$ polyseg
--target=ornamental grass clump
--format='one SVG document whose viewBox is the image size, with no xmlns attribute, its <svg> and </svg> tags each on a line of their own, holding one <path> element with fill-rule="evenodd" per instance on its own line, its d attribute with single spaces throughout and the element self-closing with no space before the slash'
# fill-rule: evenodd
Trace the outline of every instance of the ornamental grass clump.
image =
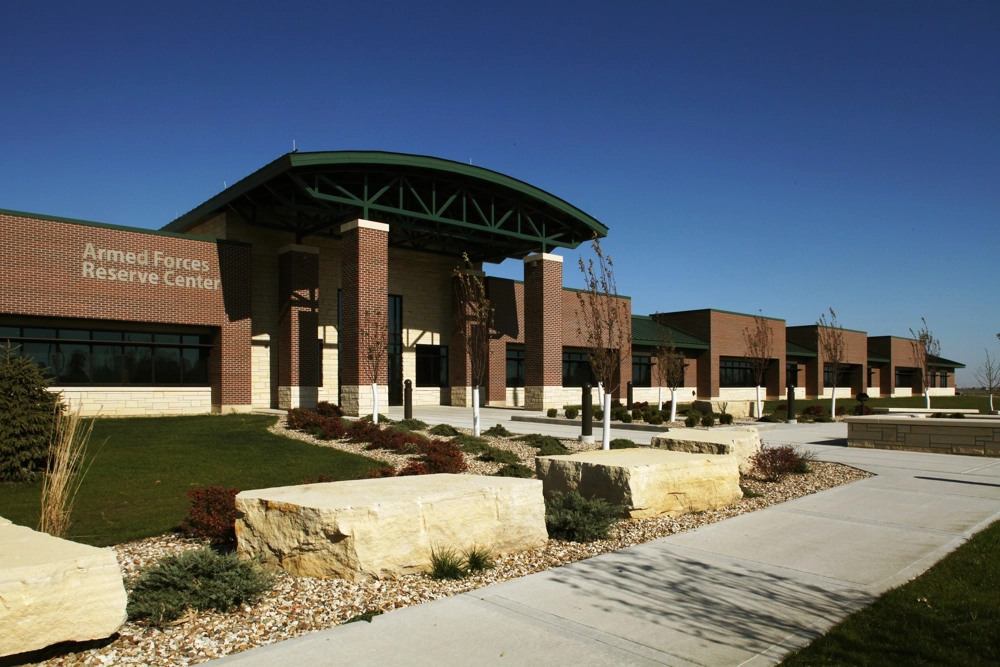
<svg viewBox="0 0 1000 667">
<path fill-rule="evenodd" d="M 146 620 L 150 625 L 161 626 L 179 618 L 189 610 L 227 613 L 240 606 L 257 602 L 274 584 L 273 575 L 265 571 L 257 563 L 242 560 L 234 553 L 221 555 L 208 548 L 165 557 L 154 565 L 141 571 L 131 586 L 127 608 L 128 617 L 132 620 Z"/>
<path fill-rule="evenodd" d="M 585 498 L 575 491 L 565 493 L 555 492 L 546 500 L 546 512 L 545 517 L 549 538 L 577 542 L 587 542 L 608 538 L 610 529 L 622 514 L 624 508 L 612 504 L 601 498 Z"/>
<path fill-rule="evenodd" d="M 461 555 L 453 549 L 449 548 L 444 548 L 439 550 L 433 548 L 431 559 L 432 566 L 431 573 L 432 578 L 440 580 L 459 580 L 464 578 L 469 575 Z"/>
<path fill-rule="evenodd" d="M 466 563 L 466 570 L 470 573 L 476 573 L 489 570 L 494 569 L 494 566 L 490 549 L 483 547 L 474 546 L 463 553 Z"/>
<path fill-rule="evenodd" d="M 17 346 L 0 346 L 0 454 L 0 482 L 32 482 L 45 468 L 55 412 L 62 412 L 63 408 L 58 395 L 47 390 L 52 381 L 44 376 L 38 366 L 28 357 L 20 356 Z"/>
<path fill-rule="evenodd" d="M 75 412 L 67 414 L 56 408 L 53 413 L 53 424 L 46 468 L 42 486 L 39 531 L 58 537 L 66 537 L 71 521 L 71 515 L 77 493 L 87 472 L 83 465 L 94 424 L 93 418 L 88 425 L 81 422 L 81 406 Z"/>
</svg>

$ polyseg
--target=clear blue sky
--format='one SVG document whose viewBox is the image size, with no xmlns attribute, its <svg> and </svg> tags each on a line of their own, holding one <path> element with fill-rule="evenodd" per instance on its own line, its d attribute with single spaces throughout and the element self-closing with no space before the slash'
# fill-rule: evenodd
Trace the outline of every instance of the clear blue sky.
<svg viewBox="0 0 1000 667">
<path fill-rule="evenodd" d="M 426 154 L 473 163 L 517 177 L 568 200 L 611 227 L 606 246 L 617 262 L 619 292 L 633 296 L 634 313 L 711 307 L 783 317 L 791 325 L 812 323 L 831 305 L 845 327 L 903 336 L 924 317 L 943 344 L 943 354 L 971 366 L 958 380 L 968 383 L 986 348 L 1000 349 L 1000 34 L 1000 2 L 737 3 L 379 3 L 97 3 L 7 2 L 0 6 L 0 207 L 157 229 L 291 148 L 293 139 L 300 150 L 372 149 Z M 565 283 L 579 286 L 575 252 L 567 252 Z M 521 265 L 508 261 L 490 273 L 520 277 Z"/>
</svg>

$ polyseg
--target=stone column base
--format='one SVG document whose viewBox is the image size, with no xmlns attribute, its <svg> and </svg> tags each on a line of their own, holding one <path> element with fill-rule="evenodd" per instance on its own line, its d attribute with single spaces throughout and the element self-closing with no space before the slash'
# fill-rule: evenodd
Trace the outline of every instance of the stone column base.
<svg viewBox="0 0 1000 667">
<path fill-rule="evenodd" d="M 278 386 L 278 405 L 279 409 L 304 408 L 313 409 L 316 407 L 318 399 L 318 388 L 305 386 Z"/>
<path fill-rule="evenodd" d="M 561 408 L 563 404 L 563 392 L 562 387 L 550 386 L 526 386 L 524 389 L 524 409 L 535 411 L 544 411 L 550 408 Z"/>
<path fill-rule="evenodd" d="M 224 405 L 212 404 L 212 412 L 219 414 L 244 413 L 248 413 L 252 411 L 252 405 L 232 405 L 222 404 Z"/>
<path fill-rule="evenodd" d="M 454 386 L 450 388 L 451 401 L 449 405 L 459 407 L 472 407 L 473 388 L 471 386 L 463 387 L 456 387 Z M 494 402 L 487 402 L 486 399 L 487 386 L 481 386 L 479 392 L 480 407 L 488 404 L 493 406 Z M 498 404 L 503 405 L 505 401 Z"/>
<path fill-rule="evenodd" d="M 340 397 L 340 406 L 345 415 L 360 417 L 372 414 L 373 403 L 371 385 L 345 385 L 341 388 Z M 379 384 L 378 388 L 379 404 L 379 410 L 382 415 L 387 414 L 388 404 L 388 386 Z"/>
</svg>

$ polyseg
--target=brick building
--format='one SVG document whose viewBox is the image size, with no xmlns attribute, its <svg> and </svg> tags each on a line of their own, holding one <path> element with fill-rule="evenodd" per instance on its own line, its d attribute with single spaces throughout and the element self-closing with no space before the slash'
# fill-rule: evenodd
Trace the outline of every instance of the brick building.
<svg viewBox="0 0 1000 667">
<path fill-rule="evenodd" d="M 339 402 L 350 414 L 367 414 L 372 408 L 371 384 L 376 384 L 381 405 L 402 404 L 404 380 L 413 381 L 415 404 L 467 405 L 471 400 L 471 367 L 455 294 L 455 269 L 481 276 L 496 314 L 481 402 L 541 409 L 579 402 L 581 384 L 595 381 L 587 360 L 583 321 L 585 293 L 563 287 L 563 262 L 553 249 L 570 249 L 609 232 L 606 226 L 572 205 L 527 183 L 478 167 L 429 157 L 373 152 L 328 152 L 286 154 L 157 231 L 0 210 L 0 345 L 8 342 L 52 374 L 55 388 L 90 414 L 181 414 L 315 405 L 319 401 Z M 753 316 L 711 309 L 633 316 L 630 297 L 613 300 L 624 337 L 610 391 L 620 398 L 632 380 L 637 400 L 670 400 L 656 369 L 656 348 L 668 340 L 685 357 L 685 378 L 678 395 L 681 401 L 750 402 L 755 392 L 748 379 L 743 333 Z M 814 327 L 786 327 L 783 320 L 766 318 L 775 342 L 764 384 L 768 398 L 781 397 L 792 365 L 804 395 L 823 395 Z M 906 374 L 909 342 L 851 331 L 851 391 L 867 383 L 887 395 L 899 395 L 913 376 Z M 482 266 L 512 258 L 524 260 L 524 281 L 487 277 Z M 947 372 L 962 365 L 941 358 L 934 393 L 954 391 Z"/>
</svg>

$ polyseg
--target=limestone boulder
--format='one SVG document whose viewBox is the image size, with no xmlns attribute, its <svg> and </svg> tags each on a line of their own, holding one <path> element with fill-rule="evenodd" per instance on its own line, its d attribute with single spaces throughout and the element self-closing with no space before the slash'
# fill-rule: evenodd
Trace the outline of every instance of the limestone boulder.
<svg viewBox="0 0 1000 667">
<path fill-rule="evenodd" d="M 744 474 L 748 473 L 753 469 L 752 459 L 761 449 L 762 443 L 757 429 L 753 427 L 743 428 L 708 429 L 690 428 L 671 428 L 651 439 L 651 448 L 680 452 L 725 455 L 734 454 L 739 462 L 739 471 Z"/>
<path fill-rule="evenodd" d="M 236 496 L 238 515 L 236 526 L 239 551 L 299 575 L 319 577 L 339 577 L 354 581 L 372 578 L 389 578 L 430 569 L 433 550 L 453 549 L 459 553 L 473 547 L 490 549 L 494 555 L 504 555 L 544 545 L 547 541 L 542 483 L 538 480 L 462 475 L 436 474 L 315 484 L 244 491 Z"/>
<path fill-rule="evenodd" d="M 692 454 L 662 450 L 637 448 L 620 450 L 602 450 L 536 458 L 537 476 L 542 480 L 545 494 L 575 491 L 586 497 L 600 497 L 612 503 L 625 506 L 627 515 L 632 518 L 679 515 L 727 506 L 742 499 L 737 458 L 731 455 Z"/>
<path fill-rule="evenodd" d="M 80 544 L 35 531 L 0 518 L 0 657 L 41 649 L 63 641 L 84 641 L 105 638 L 114 634 L 125 623 L 127 598 L 120 569 L 114 551 Z"/>
</svg>

